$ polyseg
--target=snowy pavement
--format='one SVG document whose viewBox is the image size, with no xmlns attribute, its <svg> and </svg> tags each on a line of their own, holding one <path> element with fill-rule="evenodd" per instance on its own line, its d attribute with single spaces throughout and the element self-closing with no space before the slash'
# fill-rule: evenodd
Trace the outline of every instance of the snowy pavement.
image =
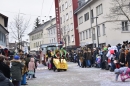
<svg viewBox="0 0 130 86">
<path fill-rule="evenodd" d="M 68 65 L 68 69 L 65 73 L 64 71 L 62 72 L 53 72 L 52 70 L 48 70 L 46 66 L 41 65 L 40 64 L 38 68 L 37 67 L 36 77 L 38 77 L 32 80 L 28 80 L 27 83 L 28 81 L 28 86 L 130 86 L 130 79 L 126 80 L 126 82 L 122 82 L 119 77 L 118 81 L 115 81 L 115 74 L 112 72 L 106 70 L 102 70 L 97 68 L 81 68 L 76 65 L 78 64 L 72 63 L 69 62 Z"/>
</svg>

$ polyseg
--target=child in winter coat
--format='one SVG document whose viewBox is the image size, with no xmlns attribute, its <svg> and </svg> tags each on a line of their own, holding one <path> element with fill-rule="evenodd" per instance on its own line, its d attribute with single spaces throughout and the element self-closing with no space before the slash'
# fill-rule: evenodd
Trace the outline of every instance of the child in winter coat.
<svg viewBox="0 0 130 86">
<path fill-rule="evenodd" d="M 35 67 L 34 58 L 31 58 L 29 63 L 28 66 L 28 71 L 29 69 L 28 76 L 28 80 L 30 76 L 31 80 L 34 74 L 34 71 Z"/>
<path fill-rule="evenodd" d="M 97 55 L 96 62 L 98 68 L 100 68 L 101 60 L 101 56 L 99 55 Z"/>
</svg>

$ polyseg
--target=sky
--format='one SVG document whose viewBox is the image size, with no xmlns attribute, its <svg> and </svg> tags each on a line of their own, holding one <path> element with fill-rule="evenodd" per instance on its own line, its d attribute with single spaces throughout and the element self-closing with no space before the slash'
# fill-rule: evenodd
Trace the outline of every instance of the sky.
<svg viewBox="0 0 130 86">
<path fill-rule="evenodd" d="M 54 0 L 0 0 L 0 13 L 4 14 L 4 15 L 8 16 L 9 19 L 8 24 L 8 29 L 10 33 L 9 34 L 9 42 L 13 43 L 14 42 L 17 40 L 13 39 L 12 38 L 13 33 L 11 31 L 9 25 L 10 27 L 10 22 L 12 22 L 16 15 L 20 14 L 20 16 L 21 16 L 28 21 L 29 19 L 30 21 L 30 22 L 29 26 L 26 31 L 23 38 L 21 39 L 25 41 L 27 40 L 25 39 L 29 39 L 28 33 L 31 32 L 34 26 L 34 22 L 37 17 L 40 16 L 39 18 L 42 20 L 46 21 L 49 20 L 49 16 L 55 17 L 55 9 Z"/>
</svg>

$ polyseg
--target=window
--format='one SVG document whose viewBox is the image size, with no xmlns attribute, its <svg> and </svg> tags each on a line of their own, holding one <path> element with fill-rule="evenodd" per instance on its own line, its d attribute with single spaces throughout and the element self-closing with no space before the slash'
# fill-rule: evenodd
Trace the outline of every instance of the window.
<svg viewBox="0 0 130 86">
<path fill-rule="evenodd" d="M 83 22 L 83 17 L 82 15 L 79 19 L 79 24 L 82 24 Z"/>
<path fill-rule="evenodd" d="M 80 41 L 82 41 L 82 32 L 80 32 Z"/>
<path fill-rule="evenodd" d="M 55 39 L 54 37 L 54 41 L 55 43 Z"/>
<path fill-rule="evenodd" d="M 68 12 L 66 15 L 66 21 L 69 19 Z"/>
<path fill-rule="evenodd" d="M 36 45 L 35 44 L 34 42 L 34 49 Z"/>
<path fill-rule="evenodd" d="M 107 34 L 105 32 L 105 30 L 106 28 L 104 23 L 103 25 L 102 23 L 103 35 Z"/>
<path fill-rule="evenodd" d="M 71 38 L 72 38 L 72 42 L 74 42 L 74 35 L 72 35 Z"/>
<path fill-rule="evenodd" d="M 72 4 L 72 0 L 68 0 L 69 4 L 70 7 Z"/>
<path fill-rule="evenodd" d="M 70 11 L 70 20 L 72 17 L 72 11 Z"/>
<path fill-rule="evenodd" d="M 89 20 L 89 12 L 85 14 L 84 13 L 84 17 L 85 21 Z"/>
<path fill-rule="evenodd" d="M 70 43 L 70 36 L 68 36 L 68 43 Z"/>
<path fill-rule="evenodd" d="M 89 38 L 91 38 L 91 29 L 89 29 Z"/>
<path fill-rule="evenodd" d="M 93 37 L 92 35 L 93 38 L 91 39 L 96 40 L 95 29 L 94 27 L 92 33 Z"/>
<path fill-rule="evenodd" d="M 68 3 L 66 1 L 65 4 L 66 10 L 68 7 Z"/>
<path fill-rule="evenodd" d="M 98 36 L 100 36 L 100 26 L 97 27 L 98 32 Z"/>
<path fill-rule="evenodd" d="M 123 21 L 122 24 L 122 31 L 128 31 L 128 21 Z"/>
<path fill-rule="evenodd" d="M 67 31 L 69 31 L 69 25 L 67 25 Z"/>
<path fill-rule="evenodd" d="M 60 22 L 62 25 L 62 17 L 60 17 Z"/>
<path fill-rule="evenodd" d="M 85 40 L 85 34 L 83 30 L 83 40 Z"/>
<path fill-rule="evenodd" d="M 59 10 L 61 14 L 61 7 L 59 7 Z"/>
<path fill-rule="evenodd" d="M 63 22 L 65 22 L 65 14 L 63 17 Z"/>
<path fill-rule="evenodd" d="M 62 11 L 64 11 L 64 3 L 62 6 Z"/>
<path fill-rule="evenodd" d="M 71 32 L 73 29 L 73 23 L 71 23 L 70 26 Z"/>
<path fill-rule="evenodd" d="M 100 5 L 96 7 L 97 16 L 101 15 L 103 13 L 102 4 L 100 4 Z"/>
<path fill-rule="evenodd" d="M 91 23 L 94 23 L 94 19 L 93 16 L 94 18 L 93 10 L 91 10 Z"/>
<path fill-rule="evenodd" d="M 86 29 L 86 39 L 88 39 L 88 31 Z"/>
</svg>

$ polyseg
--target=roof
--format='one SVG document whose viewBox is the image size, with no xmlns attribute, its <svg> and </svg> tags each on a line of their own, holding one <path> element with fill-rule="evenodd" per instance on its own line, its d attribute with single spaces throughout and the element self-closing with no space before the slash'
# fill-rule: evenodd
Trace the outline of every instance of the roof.
<svg viewBox="0 0 130 86">
<path fill-rule="evenodd" d="M 45 23 L 40 25 L 40 26 L 36 28 L 31 32 L 27 35 L 32 35 L 38 32 L 43 31 L 44 27 L 50 23 L 50 20 L 46 22 Z M 56 18 L 51 19 L 54 20 Z"/>
<path fill-rule="evenodd" d="M 74 12 L 74 14 L 77 14 L 79 12 L 85 7 L 89 4 L 95 0 L 89 0 L 77 8 Z"/>
<path fill-rule="evenodd" d="M 8 25 L 8 17 L 0 13 L 0 17 L 1 15 L 4 19 L 4 26 L 7 27 Z"/>
<path fill-rule="evenodd" d="M 0 23 L 0 27 L 4 29 L 3 30 L 7 33 L 9 33 L 7 29 L 5 29 Z"/>
<path fill-rule="evenodd" d="M 46 29 L 48 30 L 57 26 L 56 25 L 55 23 L 54 25 L 52 25 Z"/>
</svg>

